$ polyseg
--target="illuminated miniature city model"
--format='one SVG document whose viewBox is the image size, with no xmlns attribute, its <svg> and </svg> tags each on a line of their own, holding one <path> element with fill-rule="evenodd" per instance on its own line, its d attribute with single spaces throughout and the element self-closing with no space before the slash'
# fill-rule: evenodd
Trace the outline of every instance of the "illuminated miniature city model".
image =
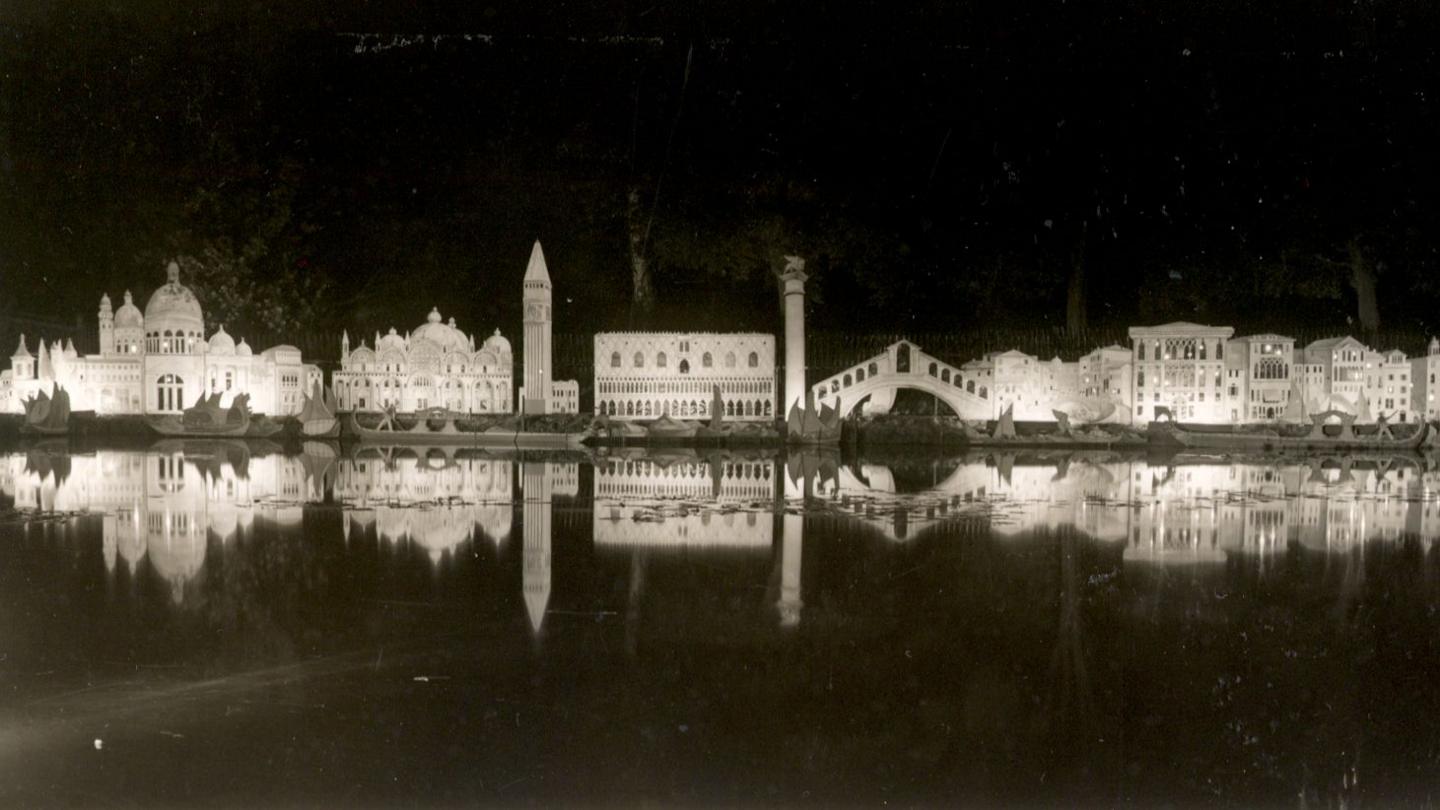
<svg viewBox="0 0 1440 810">
<path fill-rule="evenodd" d="M 925 353 L 914 343 L 899 340 L 881 353 L 809 386 L 818 403 L 839 401 L 842 413 L 886 414 L 901 387 L 930 392 L 965 420 L 995 419 L 1007 411 L 1021 421 L 1056 421 L 1055 411 L 1066 413 L 1075 422 L 1145 424 L 1160 418 L 1189 423 L 1232 424 L 1271 422 L 1308 423 L 1312 415 L 1332 410 L 1355 415 L 1358 423 L 1373 423 L 1383 416 L 1393 424 L 1440 418 L 1436 379 L 1440 372 L 1440 340 L 1432 340 L 1426 357 L 1409 359 L 1399 350 L 1378 351 L 1349 336 L 1324 339 L 1296 348 L 1294 338 L 1269 333 L 1234 337 L 1232 328 L 1179 322 L 1130 329 L 1131 348 L 1112 345 L 1094 350 L 1077 361 L 1046 360 L 1015 350 L 992 352 L 956 367 Z"/>
<path fill-rule="evenodd" d="M 179 413 L 196 402 L 203 394 L 220 393 L 222 407 L 228 407 L 236 396 L 249 393 L 252 410 L 273 415 L 297 414 L 303 406 L 303 394 L 322 379 L 319 367 L 304 362 L 298 349 L 284 344 L 255 354 L 243 338 L 237 342 L 222 325 L 206 340 L 204 312 L 195 294 L 180 282 L 178 264 L 169 263 L 166 282 L 149 297 L 143 315 L 127 290 L 120 308 L 114 311 L 108 294 L 101 297 L 98 315 L 100 354 L 80 356 L 71 341 L 47 345 L 42 339 L 35 355 L 30 352 L 23 335 L 11 359 L 11 369 L 0 373 L 0 412 L 24 413 L 24 400 L 60 385 L 69 393 L 72 409 L 107 415 Z"/>
</svg>

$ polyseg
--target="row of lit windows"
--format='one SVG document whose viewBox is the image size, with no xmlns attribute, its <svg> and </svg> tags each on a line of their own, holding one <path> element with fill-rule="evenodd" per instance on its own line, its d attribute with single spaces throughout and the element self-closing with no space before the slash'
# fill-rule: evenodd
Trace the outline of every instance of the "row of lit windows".
<svg viewBox="0 0 1440 810">
<path fill-rule="evenodd" d="M 194 353 L 198 345 L 204 341 L 199 332 L 189 332 L 165 330 L 146 333 L 147 352 L 173 354 Z"/>
<path fill-rule="evenodd" d="M 1209 351 L 1210 340 L 1191 338 L 1168 338 L 1163 341 L 1157 339 L 1150 341 L 1149 356 L 1155 360 L 1206 360 L 1208 355 L 1213 355 L 1213 359 L 1219 360 L 1224 358 L 1224 340 L 1215 340 L 1213 352 Z M 1142 361 L 1147 359 L 1147 342 L 1140 338 L 1136 343 L 1137 358 Z"/>
<path fill-rule="evenodd" d="M 666 415 L 673 417 L 709 417 L 709 401 L 703 400 L 671 400 L 668 404 L 662 400 L 627 401 L 604 400 L 597 402 L 596 413 L 600 415 L 635 417 L 658 417 Z M 768 400 L 725 401 L 725 417 L 767 417 L 773 414 L 773 403 Z"/>
<path fill-rule="evenodd" d="M 713 468 L 709 462 L 679 464 L 675 465 L 659 465 L 647 460 L 626 460 L 610 459 L 603 462 L 600 471 L 603 475 L 639 475 L 653 478 L 662 477 L 698 477 L 709 480 Z M 770 479 L 773 462 L 740 462 L 719 462 L 721 478 L 762 478 L 766 480 Z"/>
<path fill-rule="evenodd" d="M 767 377 L 752 379 L 667 380 L 642 379 L 638 380 L 601 380 L 596 382 L 596 392 L 602 394 L 711 394 L 716 386 L 720 387 L 722 394 L 771 394 L 775 382 Z"/>
<path fill-rule="evenodd" d="M 1163 380 L 1156 381 L 1156 386 L 1162 388 L 1177 388 L 1204 387 L 1203 372 L 1198 375 L 1194 369 L 1186 368 L 1172 368 L 1164 368 Z M 1146 388 L 1146 369 L 1140 369 L 1136 376 L 1136 388 Z M 1222 385 L 1222 375 L 1218 370 L 1214 375 L 1212 387 L 1219 389 Z"/>
<path fill-rule="evenodd" d="M 632 357 L 631 368 L 645 368 L 646 358 L 643 352 L 635 352 Z M 656 354 L 654 362 L 654 368 L 668 368 L 668 358 L 666 353 L 662 351 Z M 610 368 L 622 368 L 622 354 L 617 351 L 610 354 Z M 728 352 L 724 358 L 724 368 L 735 368 L 737 364 L 737 358 L 734 352 Z M 700 362 L 702 368 L 711 368 L 715 365 L 711 352 L 704 352 Z M 747 357 L 747 366 L 751 368 L 759 368 L 759 353 L 751 351 Z M 679 373 L 690 373 L 690 363 L 688 359 L 682 358 L 677 366 Z"/>
</svg>

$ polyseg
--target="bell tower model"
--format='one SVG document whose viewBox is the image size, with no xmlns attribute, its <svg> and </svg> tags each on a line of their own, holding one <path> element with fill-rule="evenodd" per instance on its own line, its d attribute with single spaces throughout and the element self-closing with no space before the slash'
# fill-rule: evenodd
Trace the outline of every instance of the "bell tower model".
<svg viewBox="0 0 1440 810">
<path fill-rule="evenodd" d="M 114 326 L 114 317 L 111 301 L 107 294 L 102 294 L 98 314 L 98 326 L 101 354 L 107 356 L 112 355 L 116 353 Z"/>
<path fill-rule="evenodd" d="M 523 282 L 523 339 L 524 385 L 521 409 L 524 414 L 541 415 L 550 412 L 552 369 L 552 287 L 541 245 L 537 239 L 533 247 Z"/>
</svg>

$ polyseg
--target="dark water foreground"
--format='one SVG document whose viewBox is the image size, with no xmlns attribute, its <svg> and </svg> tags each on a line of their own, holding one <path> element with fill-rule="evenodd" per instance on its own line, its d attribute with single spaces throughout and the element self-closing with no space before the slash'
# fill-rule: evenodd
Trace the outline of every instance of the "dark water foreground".
<svg viewBox="0 0 1440 810">
<path fill-rule="evenodd" d="M 1440 795 L 1440 489 L 1440 475 L 1420 458 L 1295 462 L 1077 455 L 783 461 L 680 453 L 600 458 L 338 452 L 316 444 L 300 455 L 255 455 L 239 445 L 190 445 L 72 455 L 56 450 L 0 454 L 0 804 L 144 805 L 803 804 L 1425 804 Z"/>
</svg>

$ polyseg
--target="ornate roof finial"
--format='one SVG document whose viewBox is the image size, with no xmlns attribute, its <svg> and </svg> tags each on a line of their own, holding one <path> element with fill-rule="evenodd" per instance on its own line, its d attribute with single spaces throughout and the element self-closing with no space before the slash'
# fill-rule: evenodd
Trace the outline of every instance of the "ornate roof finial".
<svg viewBox="0 0 1440 810">
<path fill-rule="evenodd" d="M 442 317 L 437 307 L 433 307 L 427 318 L 429 323 L 439 323 L 442 321 Z"/>
<path fill-rule="evenodd" d="M 132 293 L 128 290 L 126 290 L 123 297 L 125 305 L 133 305 Z"/>
<path fill-rule="evenodd" d="M 178 263 L 172 259 L 168 264 L 166 269 L 167 275 L 167 281 L 169 284 L 176 285 L 179 283 L 179 275 L 180 269 Z"/>
</svg>

